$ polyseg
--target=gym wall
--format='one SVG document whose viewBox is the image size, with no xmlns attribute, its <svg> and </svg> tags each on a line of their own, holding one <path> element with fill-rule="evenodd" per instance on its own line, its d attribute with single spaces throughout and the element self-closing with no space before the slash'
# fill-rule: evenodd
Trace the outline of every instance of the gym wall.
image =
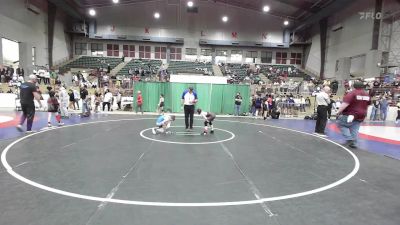
<svg viewBox="0 0 400 225">
<path fill-rule="evenodd" d="M 0 7 L 0 36 L 12 40 L 20 42 L 20 64 L 28 73 L 32 71 L 32 47 L 36 47 L 36 65 L 44 66 L 48 64 L 47 39 L 47 5 L 45 1 L 37 1 L 43 4 L 37 4 L 37 8 L 39 9 L 39 14 L 35 14 L 27 9 L 25 4 L 26 0 L 0 0 L 0 6 L 4 6 L 7 5 L 7 7 Z M 54 36 L 53 63 L 69 56 L 68 51 L 68 36 L 64 33 L 65 27 L 65 17 L 62 11 L 58 10 L 56 16 Z"/>
<path fill-rule="evenodd" d="M 198 13 L 190 13 L 186 12 L 185 1 L 180 4 L 168 4 L 169 1 L 148 1 L 150 2 L 113 7 L 107 7 L 98 9 L 96 18 L 97 26 L 97 34 L 113 34 L 146 36 L 169 37 L 174 37 L 185 38 L 185 47 L 197 47 L 200 39 L 223 40 L 250 41 L 264 41 L 276 43 L 283 43 L 283 19 L 274 17 L 260 12 L 242 9 L 211 2 L 195 1 L 198 6 Z M 222 15 L 227 15 L 229 19 L 228 23 L 223 23 L 221 19 Z M 154 19 L 153 15 L 156 11 L 162 15 L 159 20 Z M 232 38 L 232 32 L 237 32 L 237 38 Z M 263 39 L 262 34 L 267 32 L 267 40 Z M 149 28 L 149 33 L 145 33 L 145 28 Z"/>
<path fill-rule="evenodd" d="M 374 23 L 373 19 L 360 19 L 360 12 L 374 12 L 375 0 L 355 0 L 350 6 L 328 18 L 328 28 L 326 52 L 325 77 L 328 78 L 332 78 L 336 76 L 336 60 L 346 57 L 353 57 L 361 55 L 366 55 L 370 52 L 372 44 L 373 23 Z M 320 69 L 321 55 L 320 50 L 321 52 L 319 29 L 319 25 L 315 24 L 312 29 L 311 46 L 309 47 L 309 53 L 307 57 L 305 66 L 308 70 L 319 73 Z M 331 28 L 340 24 L 343 28 L 335 31 Z"/>
</svg>

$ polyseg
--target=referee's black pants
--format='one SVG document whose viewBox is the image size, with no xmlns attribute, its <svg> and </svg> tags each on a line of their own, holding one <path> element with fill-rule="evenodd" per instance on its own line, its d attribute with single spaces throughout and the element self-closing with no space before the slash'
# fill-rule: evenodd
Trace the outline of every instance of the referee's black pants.
<svg viewBox="0 0 400 225">
<path fill-rule="evenodd" d="M 194 109 L 195 109 L 194 105 L 184 105 L 185 122 L 186 129 L 191 128 L 189 129 L 193 129 L 193 125 Z M 190 122 L 189 120 L 190 118 Z"/>
<path fill-rule="evenodd" d="M 328 113 L 328 106 L 320 105 L 317 108 L 317 118 L 316 122 L 315 131 L 316 133 L 323 134 L 325 133 L 325 129 L 327 121 Z"/>
</svg>

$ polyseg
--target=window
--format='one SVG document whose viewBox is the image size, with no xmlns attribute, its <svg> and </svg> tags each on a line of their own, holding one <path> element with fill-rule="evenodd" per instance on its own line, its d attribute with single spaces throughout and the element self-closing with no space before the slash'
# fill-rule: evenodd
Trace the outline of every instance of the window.
<svg viewBox="0 0 400 225">
<path fill-rule="evenodd" d="M 134 58 L 135 56 L 135 46 L 133 45 L 123 45 L 123 56 L 126 57 L 130 57 Z"/>
<path fill-rule="evenodd" d="M 101 43 L 91 43 L 91 54 L 94 56 L 102 56 L 103 54 L 103 44 Z"/>
<path fill-rule="evenodd" d="M 290 64 L 295 65 L 301 65 L 302 63 L 302 54 L 300 53 L 291 53 Z"/>
<path fill-rule="evenodd" d="M 197 49 L 195 48 L 186 48 L 186 55 L 197 55 Z"/>
<path fill-rule="evenodd" d="M 155 58 L 158 59 L 166 59 L 166 49 L 168 48 L 164 47 L 155 47 Z"/>
<path fill-rule="evenodd" d="M 246 58 L 257 58 L 258 56 L 258 55 L 257 51 L 247 51 L 246 54 Z"/>
<path fill-rule="evenodd" d="M 216 50 L 216 54 L 215 61 L 217 63 L 226 63 L 227 61 L 227 50 Z"/>
<path fill-rule="evenodd" d="M 32 65 L 36 65 L 36 47 L 32 47 Z"/>
<path fill-rule="evenodd" d="M 227 54 L 227 50 L 217 50 L 216 52 L 216 56 L 225 56 L 226 58 Z"/>
<path fill-rule="evenodd" d="M 117 44 L 107 44 L 107 56 L 114 56 L 118 57 L 119 55 L 119 45 Z"/>
<path fill-rule="evenodd" d="M 200 58 L 201 61 L 210 62 L 212 61 L 212 50 L 210 49 L 201 49 L 201 53 Z"/>
<path fill-rule="evenodd" d="M 238 50 L 232 50 L 231 53 L 231 62 L 242 62 L 242 51 Z"/>
<path fill-rule="evenodd" d="M 139 46 L 139 58 L 151 58 L 151 46 Z"/>
<path fill-rule="evenodd" d="M 0 65 L 4 63 L 5 64 L 13 65 L 14 64 L 20 60 L 19 53 L 19 43 L 15 41 L 0 37 L 1 40 L 0 45 L 2 46 L 0 54 L 3 54 L 2 61 L 0 61 Z"/>
<path fill-rule="evenodd" d="M 78 55 L 87 55 L 87 43 L 75 43 L 75 54 Z"/>
<path fill-rule="evenodd" d="M 182 58 L 182 48 L 178 48 L 172 47 L 170 49 L 170 59 L 175 60 L 181 60 Z"/>
<path fill-rule="evenodd" d="M 286 64 L 287 58 L 287 53 L 285 52 L 276 52 L 276 63 L 279 64 Z"/>
<path fill-rule="evenodd" d="M 201 55 L 204 56 L 212 56 L 212 50 L 210 49 L 201 49 Z"/>
<path fill-rule="evenodd" d="M 272 52 L 261 52 L 261 63 L 272 63 Z"/>
<path fill-rule="evenodd" d="M 231 53 L 231 55 L 238 55 L 238 54 L 242 55 L 242 51 L 238 50 L 232 50 Z"/>
<path fill-rule="evenodd" d="M 248 63 L 254 63 L 256 62 L 256 58 L 258 58 L 258 52 L 256 51 L 247 51 L 246 54 L 245 62 Z"/>
</svg>

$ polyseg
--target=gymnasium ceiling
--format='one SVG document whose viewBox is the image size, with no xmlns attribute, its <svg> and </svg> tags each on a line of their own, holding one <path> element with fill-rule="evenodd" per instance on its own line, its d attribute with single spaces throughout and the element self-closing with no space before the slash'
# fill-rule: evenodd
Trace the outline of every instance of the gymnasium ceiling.
<svg viewBox="0 0 400 225">
<path fill-rule="evenodd" d="M 235 7 L 261 12 L 264 5 L 269 5 L 271 9 L 269 14 L 280 17 L 284 18 L 288 18 L 297 21 L 305 19 L 310 16 L 316 13 L 330 4 L 336 0 L 198 0 L 196 1 L 214 3 L 230 5 Z M 103 7 L 112 6 L 113 4 L 111 0 L 69 0 L 75 7 L 82 10 L 87 8 L 94 7 Z M 148 2 L 161 1 L 159 0 L 120 0 L 119 3 L 120 5 L 124 5 Z M 171 4 L 178 4 L 181 0 L 164 0 Z"/>
</svg>

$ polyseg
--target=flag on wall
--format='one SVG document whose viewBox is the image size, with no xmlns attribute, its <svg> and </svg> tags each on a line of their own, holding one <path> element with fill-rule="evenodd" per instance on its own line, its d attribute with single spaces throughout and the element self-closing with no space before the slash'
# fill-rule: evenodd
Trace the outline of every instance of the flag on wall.
<svg viewBox="0 0 400 225">
<path fill-rule="evenodd" d="M 238 35 L 238 33 L 236 32 L 232 32 L 232 38 L 235 38 L 236 39 Z"/>
<path fill-rule="evenodd" d="M 148 34 L 149 34 L 149 28 L 146 27 L 145 29 L 145 33 Z"/>
<path fill-rule="evenodd" d="M 110 31 L 113 32 L 115 32 L 115 25 L 111 25 L 110 27 Z"/>
</svg>

